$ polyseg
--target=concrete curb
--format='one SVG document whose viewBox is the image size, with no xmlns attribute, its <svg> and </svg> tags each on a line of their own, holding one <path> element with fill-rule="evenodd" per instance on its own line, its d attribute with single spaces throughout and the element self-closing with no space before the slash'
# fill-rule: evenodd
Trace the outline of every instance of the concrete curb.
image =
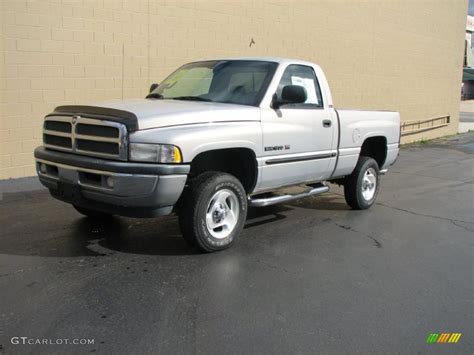
<svg viewBox="0 0 474 355">
<path fill-rule="evenodd" d="M 36 176 L 32 177 L 18 178 L 16 179 L 0 180 L 0 195 L 3 193 L 11 193 L 41 190 L 46 188 L 41 184 Z"/>
</svg>

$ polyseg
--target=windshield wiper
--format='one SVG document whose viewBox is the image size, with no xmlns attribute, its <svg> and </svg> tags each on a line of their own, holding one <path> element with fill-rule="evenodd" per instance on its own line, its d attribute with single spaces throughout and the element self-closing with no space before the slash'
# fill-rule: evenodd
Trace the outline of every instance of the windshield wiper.
<svg viewBox="0 0 474 355">
<path fill-rule="evenodd" d="M 198 96 L 180 96 L 178 97 L 174 97 L 170 99 L 177 100 L 184 100 L 195 101 L 212 102 L 212 100 Z"/>
<path fill-rule="evenodd" d="M 159 99 L 163 99 L 163 95 L 156 93 L 151 93 L 147 95 L 146 98 L 147 99 L 152 98 Z"/>
</svg>

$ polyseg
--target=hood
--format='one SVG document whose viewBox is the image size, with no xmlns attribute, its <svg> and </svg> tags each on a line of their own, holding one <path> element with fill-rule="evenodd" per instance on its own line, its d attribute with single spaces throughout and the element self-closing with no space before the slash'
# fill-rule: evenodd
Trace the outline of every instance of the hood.
<svg viewBox="0 0 474 355">
<path fill-rule="evenodd" d="M 177 100 L 147 99 L 131 99 L 129 100 L 117 100 L 109 101 L 93 104 L 92 106 L 130 112 L 136 116 L 138 123 L 138 129 L 146 129 L 182 125 L 204 123 L 234 121 L 253 121 L 260 120 L 259 108 L 251 106 L 209 102 L 204 102 Z"/>
</svg>

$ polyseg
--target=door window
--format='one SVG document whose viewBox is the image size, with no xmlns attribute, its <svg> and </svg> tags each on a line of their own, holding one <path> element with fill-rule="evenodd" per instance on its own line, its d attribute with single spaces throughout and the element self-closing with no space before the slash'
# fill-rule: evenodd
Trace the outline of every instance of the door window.
<svg viewBox="0 0 474 355">
<path fill-rule="evenodd" d="M 289 85 L 297 85 L 305 88 L 307 95 L 307 100 L 301 104 L 294 104 L 286 105 L 284 106 L 299 107 L 323 107 L 323 106 L 320 88 L 313 68 L 303 65 L 290 65 L 285 70 L 277 89 L 277 96 L 280 100 L 283 88 L 283 87 Z"/>
</svg>

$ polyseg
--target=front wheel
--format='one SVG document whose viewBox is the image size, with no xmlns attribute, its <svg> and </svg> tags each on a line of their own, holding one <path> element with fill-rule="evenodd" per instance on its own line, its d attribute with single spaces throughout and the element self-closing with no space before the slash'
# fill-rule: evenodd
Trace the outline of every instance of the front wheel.
<svg viewBox="0 0 474 355">
<path fill-rule="evenodd" d="M 211 252 L 221 250 L 230 246 L 243 229 L 247 214 L 247 203 L 246 192 L 239 180 L 230 174 L 217 172 L 206 172 L 195 178 L 190 184 L 189 189 L 186 193 L 179 216 L 180 225 L 183 236 L 190 244 L 205 252 Z"/>
<path fill-rule="evenodd" d="M 379 190 L 379 168 L 377 162 L 373 159 L 369 157 L 361 156 L 358 161 L 356 167 L 350 176 L 347 177 L 344 183 L 344 188 L 345 200 L 350 207 L 357 210 L 368 209 L 374 204 Z"/>
</svg>

